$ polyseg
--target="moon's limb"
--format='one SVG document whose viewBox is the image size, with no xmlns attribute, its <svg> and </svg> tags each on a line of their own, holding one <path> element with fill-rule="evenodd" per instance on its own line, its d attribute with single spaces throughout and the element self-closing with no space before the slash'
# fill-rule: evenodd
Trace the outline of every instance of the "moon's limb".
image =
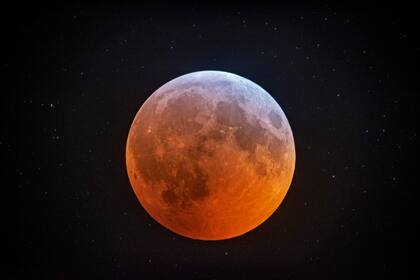
<svg viewBox="0 0 420 280">
<path fill-rule="evenodd" d="M 128 174 L 133 188 L 139 200 L 148 213 L 160 223 L 174 232 L 194 239 L 215 240 L 235 237 L 255 228 L 269 217 L 281 203 L 291 183 L 295 162 L 295 151 L 293 138 L 290 126 L 281 108 L 269 94 L 260 87 L 247 79 L 230 73 L 214 71 L 203 71 L 188 74 L 168 82 L 149 97 L 137 114 L 130 129 L 126 153 Z"/>
</svg>

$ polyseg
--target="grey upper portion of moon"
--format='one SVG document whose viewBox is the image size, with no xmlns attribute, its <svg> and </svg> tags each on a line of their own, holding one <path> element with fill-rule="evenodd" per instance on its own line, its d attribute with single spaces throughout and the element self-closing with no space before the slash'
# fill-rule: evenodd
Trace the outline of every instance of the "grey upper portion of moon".
<svg viewBox="0 0 420 280">
<path fill-rule="evenodd" d="M 283 112 L 280 107 L 272 97 L 262 88 L 249 80 L 234 74 L 226 72 L 214 71 L 200 71 L 181 76 L 160 87 L 151 97 L 158 99 L 157 114 L 161 113 L 167 105 L 169 100 L 177 98 L 181 95 L 195 94 L 205 98 L 206 104 L 210 110 L 202 112 L 202 118 L 207 114 L 212 114 L 220 102 L 224 102 L 238 105 L 246 114 L 247 120 L 250 121 L 254 118 L 259 121 L 262 127 L 268 130 L 280 139 L 286 140 L 291 130 L 288 122 Z M 199 115 L 197 121 L 200 121 Z"/>
<path fill-rule="evenodd" d="M 293 136 L 288 122 L 281 108 L 266 91 L 251 81 L 231 73 L 215 71 L 203 71 L 188 74 L 175 79 L 162 86 L 145 102 L 137 114 L 130 130 L 127 151 L 128 171 L 132 172 L 133 184 L 139 186 L 136 193 L 145 208 L 169 227 L 175 222 L 188 232 L 192 224 L 205 223 L 201 221 L 188 221 L 188 211 L 203 211 L 201 215 L 218 216 L 210 206 L 215 203 L 235 203 L 235 200 L 255 196 L 258 201 L 259 194 L 252 188 L 268 188 L 259 191 L 270 199 L 277 193 L 278 205 L 286 193 L 293 173 L 295 156 Z M 176 209 L 184 213 L 185 217 L 173 217 L 170 209 Z M 232 207 L 231 215 L 237 215 L 240 210 Z M 225 201 L 226 196 L 231 190 L 232 194 L 230 201 Z M 288 184 L 281 183 L 280 178 L 288 178 Z M 203 230 L 212 226 L 208 224 L 201 224 Z M 275 211 L 271 209 L 261 209 L 263 213 Z M 158 207 L 169 211 L 157 211 Z M 145 191 L 145 196 L 137 193 Z M 248 204 L 252 208 L 252 200 Z"/>
</svg>

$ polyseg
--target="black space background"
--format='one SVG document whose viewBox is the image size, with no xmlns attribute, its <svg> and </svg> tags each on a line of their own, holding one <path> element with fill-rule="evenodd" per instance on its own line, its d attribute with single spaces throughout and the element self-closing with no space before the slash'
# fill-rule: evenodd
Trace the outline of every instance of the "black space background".
<svg viewBox="0 0 420 280">
<path fill-rule="evenodd" d="M 411 269 L 414 259 L 408 255 L 415 250 L 412 239 L 416 233 L 414 172 L 418 169 L 414 162 L 417 137 L 415 116 L 419 49 L 414 8 L 400 3 L 384 6 L 339 7 L 327 2 L 289 5 L 232 5 L 228 6 L 168 5 L 159 6 L 81 5 L 45 7 L 21 7 L 4 11 L 3 26 L 8 32 L 2 44 L 9 47 L 1 66 L 11 84 L 10 91 L 2 94 L 3 112 L 9 116 L 2 120 L 5 131 L 0 142 L 2 151 L 14 161 L 12 173 L 17 179 L 9 186 L 17 193 L 13 209 L 16 224 L 13 245 L 17 267 L 8 278 L 25 279 L 272 279 L 380 279 L 402 276 Z M 286 113 L 294 133 L 297 153 L 296 173 L 286 199 L 269 220 L 255 230 L 235 239 L 217 242 L 205 242 L 186 239 L 166 230 L 147 215 L 132 192 L 125 170 L 125 143 L 130 124 L 145 99 L 164 83 L 180 75 L 199 70 L 221 70 L 236 73 L 258 83 L 274 97 Z"/>
</svg>

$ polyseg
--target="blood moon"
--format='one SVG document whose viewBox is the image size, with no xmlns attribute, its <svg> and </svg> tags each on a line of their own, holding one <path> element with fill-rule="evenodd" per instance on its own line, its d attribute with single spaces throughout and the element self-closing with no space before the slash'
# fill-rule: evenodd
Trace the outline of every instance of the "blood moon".
<svg viewBox="0 0 420 280">
<path fill-rule="evenodd" d="M 201 71 L 184 75 L 168 82 L 152 94 L 141 107 L 134 119 L 129 132 L 126 149 L 126 162 L 129 179 L 135 193 L 141 204 L 150 215 L 163 226 L 174 232 L 186 237 L 203 240 L 220 240 L 239 236 L 255 228 L 266 220 L 278 207 L 287 193 L 293 176 L 295 164 L 295 150 L 292 132 L 288 121 L 279 105 L 264 89 L 247 79 L 231 73 L 216 71 Z"/>
</svg>

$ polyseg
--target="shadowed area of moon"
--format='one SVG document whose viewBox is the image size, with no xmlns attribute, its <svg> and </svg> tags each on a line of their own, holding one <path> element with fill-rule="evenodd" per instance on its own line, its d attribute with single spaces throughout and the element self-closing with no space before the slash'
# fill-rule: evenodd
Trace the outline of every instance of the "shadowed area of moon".
<svg viewBox="0 0 420 280">
<path fill-rule="evenodd" d="M 150 215 L 162 225 L 177 233 L 190 238 L 205 240 L 217 240 L 231 238 L 246 233 L 264 222 L 278 207 L 286 194 L 292 179 L 295 163 L 295 153 L 293 137 L 289 124 L 281 108 L 269 94 L 256 84 L 244 78 L 230 73 L 215 71 L 202 71 L 188 74 L 168 82 L 149 97 L 136 115 L 129 132 L 126 153 L 127 169 L 131 185 L 142 205 Z"/>
</svg>

